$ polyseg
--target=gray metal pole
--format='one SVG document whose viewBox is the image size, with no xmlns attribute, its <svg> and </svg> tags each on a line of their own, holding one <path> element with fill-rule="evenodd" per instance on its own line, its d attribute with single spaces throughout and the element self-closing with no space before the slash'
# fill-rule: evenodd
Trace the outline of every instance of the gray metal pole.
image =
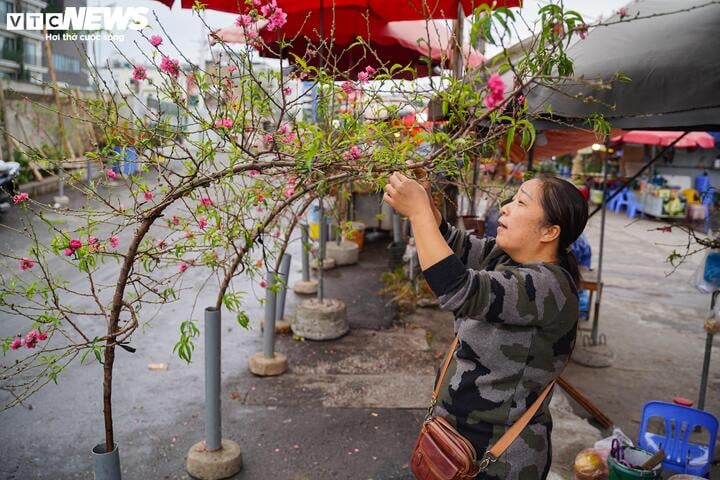
<svg viewBox="0 0 720 480">
<path fill-rule="evenodd" d="M 393 237 L 393 242 L 397 244 L 401 242 L 402 237 L 401 236 L 402 232 L 401 231 L 401 219 L 399 214 L 393 213 L 392 219 Z"/>
<path fill-rule="evenodd" d="M 308 224 L 301 224 L 301 232 L 302 252 L 301 256 L 302 262 L 302 278 L 304 282 L 310 281 L 309 256 L 308 247 L 309 249 L 309 243 Z"/>
<path fill-rule="evenodd" d="M 274 358 L 275 323 L 276 309 L 276 304 L 277 296 L 273 288 L 276 282 L 274 273 L 268 271 L 266 274 L 266 293 L 265 316 L 264 323 L 263 352 L 266 358 Z"/>
<path fill-rule="evenodd" d="M 709 369 L 711 353 L 714 335 L 708 332 L 706 339 L 705 351 L 704 358 L 699 395 L 698 406 L 699 409 L 703 410 L 705 405 L 705 401 L 707 385 L 708 381 Z"/>
<path fill-rule="evenodd" d="M 319 212 L 320 216 L 319 221 L 319 238 L 320 242 L 319 251 L 319 262 L 318 266 L 319 270 L 318 293 L 318 300 L 323 303 L 324 297 L 324 271 L 325 247 L 326 236 L 325 229 L 325 220 L 324 205 L 322 197 L 319 198 Z"/>
<path fill-rule="evenodd" d="M 210 451 L 220 450 L 222 446 L 221 441 L 221 400 L 220 395 L 221 329 L 221 310 L 209 306 L 205 311 L 205 379 L 206 401 L 206 413 L 205 440 L 206 448 Z"/>
<path fill-rule="evenodd" d="M 705 405 L 705 401 L 711 354 L 714 334 L 709 332 L 707 332 L 703 366 L 701 377 L 701 383 L 699 393 L 698 408 L 703 410 Z M 720 292 L 720 290 L 717 290 L 712 293 L 711 300 L 711 312 L 715 313 L 715 303 Z"/>
<path fill-rule="evenodd" d="M 597 274 L 598 289 L 595 296 L 595 300 L 591 338 L 591 343 L 593 346 L 598 345 L 599 335 L 599 315 L 602 292 L 602 273 L 604 241 L 606 220 L 606 204 L 607 188 L 608 166 L 608 156 L 606 151 L 605 153 L 603 169 L 603 192 L 602 203 L 600 240 L 598 262 Z"/>
<path fill-rule="evenodd" d="M 284 312 L 286 296 L 288 285 L 289 275 L 291 260 L 291 254 L 284 254 L 281 261 L 280 272 L 280 277 L 282 284 L 278 297 L 275 320 L 282 320 L 284 317 Z"/>
</svg>

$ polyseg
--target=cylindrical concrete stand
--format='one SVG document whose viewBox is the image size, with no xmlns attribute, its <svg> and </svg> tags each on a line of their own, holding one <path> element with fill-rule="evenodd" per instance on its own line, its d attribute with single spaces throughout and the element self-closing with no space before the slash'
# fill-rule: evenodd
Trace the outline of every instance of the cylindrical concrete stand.
<svg viewBox="0 0 720 480">
<path fill-rule="evenodd" d="M 106 452 L 106 446 L 104 442 L 95 446 L 92 450 L 94 461 L 95 480 L 121 480 L 121 474 L 118 448 L 116 443 L 112 452 Z"/>
<path fill-rule="evenodd" d="M 347 321 L 346 303 L 336 299 L 310 299 L 302 302 L 297 306 L 295 319 L 291 327 L 294 333 L 299 336 L 311 340 L 329 340 L 338 338 L 346 334 L 349 330 L 349 325 Z"/>
<path fill-rule="evenodd" d="M 277 296 L 277 306 L 275 310 L 275 333 L 282 334 L 290 333 L 290 321 L 285 318 L 285 304 L 291 259 L 291 254 L 284 254 L 281 261 L 279 277 L 282 283 L 281 287 Z M 261 330 L 264 331 L 264 320 L 261 323 Z"/>
<path fill-rule="evenodd" d="M 274 352 L 276 306 L 277 296 L 274 291 L 275 279 L 275 275 L 271 272 L 267 272 L 266 277 L 266 282 L 265 325 L 267 325 L 263 333 L 263 352 L 258 352 L 252 355 L 249 362 L 250 371 L 254 374 L 260 376 L 276 376 L 285 373 L 288 368 L 287 356 Z"/>
<path fill-rule="evenodd" d="M 333 259 L 336 266 L 352 265 L 358 262 L 359 258 L 359 248 L 356 242 L 345 240 L 341 240 L 340 243 L 333 242 L 327 245 L 327 259 Z"/>
<path fill-rule="evenodd" d="M 307 224 L 301 224 L 302 260 L 302 280 L 298 282 L 294 285 L 293 289 L 296 294 L 301 294 L 308 295 L 317 293 L 318 281 L 310 279 L 309 242 L 308 228 Z"/>
<path fill-rule="evenodd" d="M 234 441 L 221 438 L 220 392 L 221 388 L 221 311 L 212 307 L 205 309 L 205 379 L 206 401 L 206 417 L 205 440 L 193 445 L 188 452 L 186 468 L 190 476 L 203 480 L 217 480 L 231 477 L 240 471 L 242 467 L 242 455 L 239 445 Z"/>
</svg>

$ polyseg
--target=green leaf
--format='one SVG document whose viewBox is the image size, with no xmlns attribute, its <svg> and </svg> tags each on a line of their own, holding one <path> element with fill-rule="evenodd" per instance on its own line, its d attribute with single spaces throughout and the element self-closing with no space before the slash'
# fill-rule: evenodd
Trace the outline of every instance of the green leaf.
<svg viewBox="0 0 720 480">
<path fill-rule="evenodd" d="M 244 328 L 247 329 L 249 328 L 250 321 L 249 317 L 245 311 L 241 311 L 237 313 L 236 319 L 239 325 Z"/>
</svg>

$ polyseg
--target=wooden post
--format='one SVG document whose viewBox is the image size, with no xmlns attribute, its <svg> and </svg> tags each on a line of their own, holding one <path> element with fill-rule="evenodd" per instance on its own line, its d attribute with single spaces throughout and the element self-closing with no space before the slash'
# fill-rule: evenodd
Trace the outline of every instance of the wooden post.
<svg viewBox="0 0 720 480">
<path fill-rule="evenodd" d="M 4 93 L 6 85 L 1 79 L 0 82 L 0 117 L 2 117 L 3 133 L 4 145 L 3 152 L 5 155 L 4 159 L 7 161 L 13 160 L 13 155 L 11 139 L 8 127 L 9 122 L 8 119 L 8 112 Z M 2 155 L 0 155 L 0 159 L 3 159 Z"/>
</svg>

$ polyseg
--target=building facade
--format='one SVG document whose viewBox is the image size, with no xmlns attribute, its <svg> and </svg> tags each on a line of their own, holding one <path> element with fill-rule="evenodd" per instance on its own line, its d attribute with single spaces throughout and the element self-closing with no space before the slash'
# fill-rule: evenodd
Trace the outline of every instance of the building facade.
<svg viewBox="0 0 720 480">
<path fill-rule="evenodd" d="M 30 13 L 40 13 L 47 7 L 47 2 L 39 0 L 0 0 L 0 79 L 9 79 L 42 83 L 43 77 L 47 72 L 47 68 L 43 64 L 42 44 L 43 38 L 42 32 L 32 31 L 9 31 L 6 27 L 6 19 L 7 13 L 25 12 Z"/>
</svg>

